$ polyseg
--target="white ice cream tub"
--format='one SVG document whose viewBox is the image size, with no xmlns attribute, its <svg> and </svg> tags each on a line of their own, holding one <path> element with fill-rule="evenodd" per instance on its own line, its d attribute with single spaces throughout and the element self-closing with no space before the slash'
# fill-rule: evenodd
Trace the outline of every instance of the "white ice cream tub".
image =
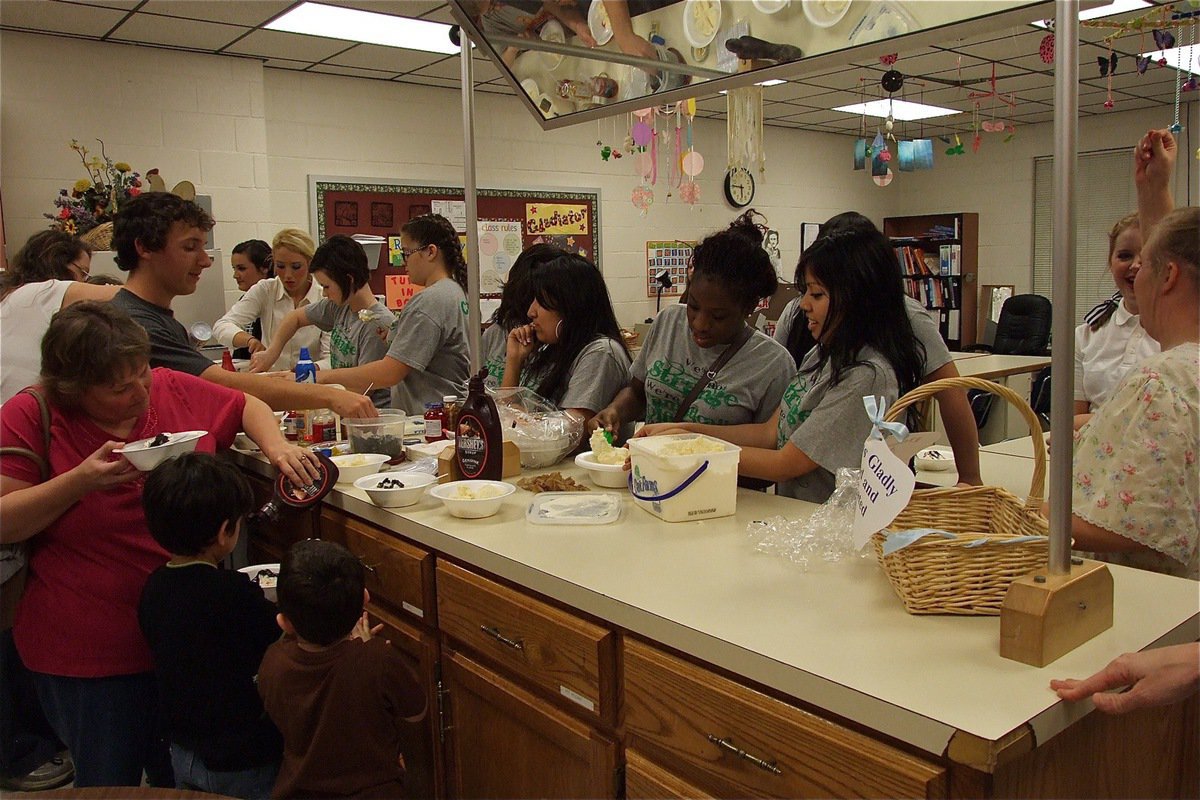
<svg viewBox="0 0 1200 800">
<path fill-rule="evenodd" d="M 741 448 L 715 438 L 699 434 L 676 434 L 630 439 L 627 444 L 630 450 L 631 468 L 629 483 L 631 493 L 640 507 L 667 522 L 689 521 L 728 516 L 736 513 L 737 471 Z M 689 448 L 707 452 L 686 453 Z"/>
</svg>

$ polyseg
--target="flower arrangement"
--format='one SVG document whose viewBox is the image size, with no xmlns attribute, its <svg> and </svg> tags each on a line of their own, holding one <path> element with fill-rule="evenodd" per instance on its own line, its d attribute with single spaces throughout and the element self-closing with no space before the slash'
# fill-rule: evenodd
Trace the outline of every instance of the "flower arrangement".
<svg viewBox="0 0 1200 800">
<path fill-rule="evenodd" d="M 52 221 L 51 226 L 77 236 L 111 220 L 124 203 L 141 193 L 143 184 L 140 175 L 126 162 L 112 160 L 106 154 L 103 141 L 98 139 L 101 154 L 95 155 L 75 139 L 69 145 L 80 157 L 88 177 L 77 180 L 70 189 L 62 189 L 54 201 L 57 212 L 43 214 Z"/>
</svg>

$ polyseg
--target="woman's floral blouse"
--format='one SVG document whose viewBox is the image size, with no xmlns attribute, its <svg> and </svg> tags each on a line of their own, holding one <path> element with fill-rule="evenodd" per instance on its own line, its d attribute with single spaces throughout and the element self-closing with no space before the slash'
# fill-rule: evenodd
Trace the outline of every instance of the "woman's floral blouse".
<svg viewBox="0 0 1200 800">
<path fill-rule="evenodd" d="M 1200 468 L 1196 465 L 1200 449 L 1200 344 L 1186 343 L 1151 358 L 1130 373 L 1075 437 L 1072 502 L 1074 515 L 1114 533 L 1150 547 L 1152 552 L 1111 553 L 1098 556 L 1106 561 L 1200 580 Z"/>
</svg>

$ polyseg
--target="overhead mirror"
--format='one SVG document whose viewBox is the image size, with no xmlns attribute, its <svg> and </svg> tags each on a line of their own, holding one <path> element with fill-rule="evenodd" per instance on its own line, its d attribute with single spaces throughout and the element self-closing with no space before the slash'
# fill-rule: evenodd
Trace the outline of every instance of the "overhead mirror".
<svg viewBox="0 0 1200 800">
<path fill-rule="evenodd" d="M 474 42 L 485 49 L 545 129 L 555 128 L 648 105 L 711 94 L 718 90 L 797 74 L 930 43 L 948 35 L 952 25 L 956 36 L 968 36 L 1009 25 L 1030 23 L 1054 14 L 1051 0 L 972 0 L 958 3 L 945 0 L 451 0 L 452 13 Z"/>
</svg>

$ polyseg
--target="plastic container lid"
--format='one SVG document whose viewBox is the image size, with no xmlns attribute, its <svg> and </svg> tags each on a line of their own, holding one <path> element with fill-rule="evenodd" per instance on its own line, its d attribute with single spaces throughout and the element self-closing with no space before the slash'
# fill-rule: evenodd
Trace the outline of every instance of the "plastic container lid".
<svg viewBox="0 0 1200 800">
<path fill-rule="evenodd" d="M 543 492 L 534 496 L 527 509 L 526 516 L 527 521 L 533 524 L 550 525 L 602 525 L 616 522 L 621 516 L 621 503 L 619 495 L 608 493 L 580 492 Z"/>
</svg>

